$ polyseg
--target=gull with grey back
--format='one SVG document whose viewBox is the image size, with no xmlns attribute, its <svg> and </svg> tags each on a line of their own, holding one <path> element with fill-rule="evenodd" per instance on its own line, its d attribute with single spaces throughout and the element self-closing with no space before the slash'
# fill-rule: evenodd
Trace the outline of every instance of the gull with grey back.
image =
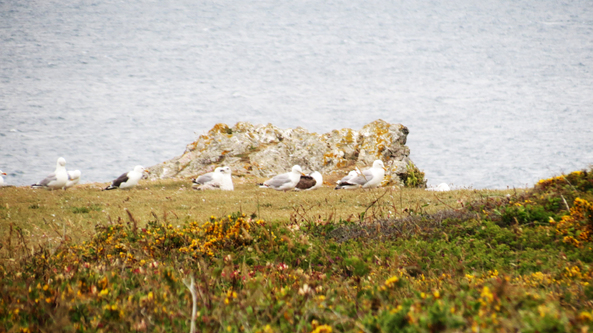
<svg viewBox="0 0 593 333">
<path fill-rule="evenodd" d="M 265 188 L 271 188 L 278 191 L 286 191 L 294 189 L 300 180 L 301 176 L 303 175 L 301 167 L 298 165 L 293 165 L 291 172 L 286 173 L 278 175 L 264 182 L 260 187 Z"/>
<path fill-rule="evenodd" d="M 347 180 L 339 183 L 334 189 L 344 189 L 367 188 L 374 188 L 380 186 L 384 178 L 385 172 L 385 168 L 383 162 L 380 160 L 375 160 L 372 167 L 355 176 L 354 176 Z"/>
<path fill-rule="evenodd" d="M 63 157 L 59 157 L 57 161 L 55 171 L 51 174 L 38 183 L 31 185 L 32 188 L 45 188 L 50 190 L 63 188 L 66 184 L 68 180 L 68 174 L 65 167 L 67 161 Z"/>
<path fill-rule="evenodd" d="M 230 167 L 217 167 L 213 172 L 207 173 L 198 177 L 198 178 L 192 180 L 192 188 L 199 190 L 215 190 L 217 189 L 230 191 L 234 190 L 231 173 Z"/>
</svg>

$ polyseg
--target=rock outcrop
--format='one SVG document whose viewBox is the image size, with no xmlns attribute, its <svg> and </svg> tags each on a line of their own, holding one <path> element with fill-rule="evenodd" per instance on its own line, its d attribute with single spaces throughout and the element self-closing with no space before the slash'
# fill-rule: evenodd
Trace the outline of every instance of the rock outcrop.
<svg viewBox="0 0 593 333">
<path fill-rule="evenodd" d="M 218 166 L 231 166 L 234 175 L 251 175 L 265 177 L 286 172 L 295 164 L 299 164 L 305 172 L 318 171 L 325 175 L 337 174 L 342 175 L 356 167 L 363 169 L 371 166 L 374 160 L 380 159 L 384 162 L 386 169 L 385 183 L 401 184 L 401 176 L 405 174 L 408 164 L 412 163 L 409 158 L 410 150 L 405 144 L 409 130 L 401 124 L 390 124 L 380 119 L 366 125 L 359 131 L 348 129 L 335 130 L 320 135 L 299 127 L 295 129 L 280 129 L 272 125 L 254 125 L 241 121 L 231 128 L 225 124 L 217 124 L 206 134 L 187 146 L 185 152 L 180 156 L 149 168 L 152 178 L 192 177 L 212 170 Z"/>
</svg>

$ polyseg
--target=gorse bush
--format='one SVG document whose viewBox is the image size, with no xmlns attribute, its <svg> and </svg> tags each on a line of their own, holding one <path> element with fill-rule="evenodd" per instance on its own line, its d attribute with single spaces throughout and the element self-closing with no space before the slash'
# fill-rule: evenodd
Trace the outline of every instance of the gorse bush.
<svg viewBox="0 0 593 333">
<path fill-rule="evenodd" d="M 427 180 L 425 178 L 425 173 L 418 169 L 417 166 L 410 162 L 406 167 L 406 172 L 400 176 L 403 182 L 406 187 L 415 188 L 422 188 L 426 187 Z"/>
</svg>

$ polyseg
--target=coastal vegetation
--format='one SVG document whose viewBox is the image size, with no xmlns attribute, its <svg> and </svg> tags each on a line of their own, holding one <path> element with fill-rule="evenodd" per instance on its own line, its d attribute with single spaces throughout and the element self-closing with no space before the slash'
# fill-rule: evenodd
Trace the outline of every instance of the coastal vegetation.
<svg viewBox="0 0 593 333">
<path fill-rule="evenodd" d="M 593 323 L 593 243 L 593 172 L 582 170 L 544 180 L 527 189 L 487 190 L 460 189 L 448 192 L 433 192 L 415 188 L 386 187 L 373 190 L 334 191 L 328 186 L 316 191 L 285 193 L 261 189 L 253 185 L 260 180 L 242 177 L 235 180 L 235 192 L 192 191 L 185 180 L 142 182 L 138 189 L 105 192 L 99 190 L 104 184 L 81 185 L 65 191 L 39 191 L 26 188 L 7 188 L 0 190 L 0 326 L 11 332 L 63 331 L 68 332 L 189 332 L 193 329 L 205 332 L 488 332 L 510 331 L 535 332 L 587 332 Z"/>
</svg>

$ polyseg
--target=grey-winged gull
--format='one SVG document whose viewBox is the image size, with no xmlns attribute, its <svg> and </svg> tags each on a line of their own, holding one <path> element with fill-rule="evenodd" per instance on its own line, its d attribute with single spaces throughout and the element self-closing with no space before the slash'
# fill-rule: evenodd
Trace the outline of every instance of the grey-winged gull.
<svg viewBox="0 0 593 333">
<path fill-rule="evenodd" d="M 353 177 L 337 185 L 334 189 L 350 189 L 362 187 L 363 188 L 372 188 L 379 187 L 384 178 L 385 172 L 385 168 L 383 162 L 380 160 L 375 160 L 372 167 Z"/>
<path fill-rule="evenodd" d="M 271 188 L 280 191 L 286 191 L 294 189 L 298 183 L 302 175 L 303 175 L 301 167 L 298 165 L 294 165 L 291 172 L 286 173 L 278 175 L 264 182 L 260 187 L 265 188 Z"/>
<path fill-rule="evenodd" d="M 207 173 L 198 177 L 198 178 L 192 180 L 192 188 L 199 190 L 217 189 L 230 191 L 234 190 L 231 173 L 230 167 L 217 167 L 213 172 Z"/>
<path fill-rule="evenodd" d="M 337 185 L 342 185 L 340 184 L 345 183 L 352 178 L 355 177 L 361 173 L 358 169 L 350 171 L 346 176 L 336 182 Z"/>
<path fill-rule="evenodd" d="M 66 184 L 68 180 L 68 175 L 65 167 L 66 163 L 65 159 L 61 156 L 57 161 L 55 171 L 51 174 L 38 183 L 31 185 L 32 188 L 46 188 L 51 190 L 56 189 L 63 188 Z"/>
</svg>

